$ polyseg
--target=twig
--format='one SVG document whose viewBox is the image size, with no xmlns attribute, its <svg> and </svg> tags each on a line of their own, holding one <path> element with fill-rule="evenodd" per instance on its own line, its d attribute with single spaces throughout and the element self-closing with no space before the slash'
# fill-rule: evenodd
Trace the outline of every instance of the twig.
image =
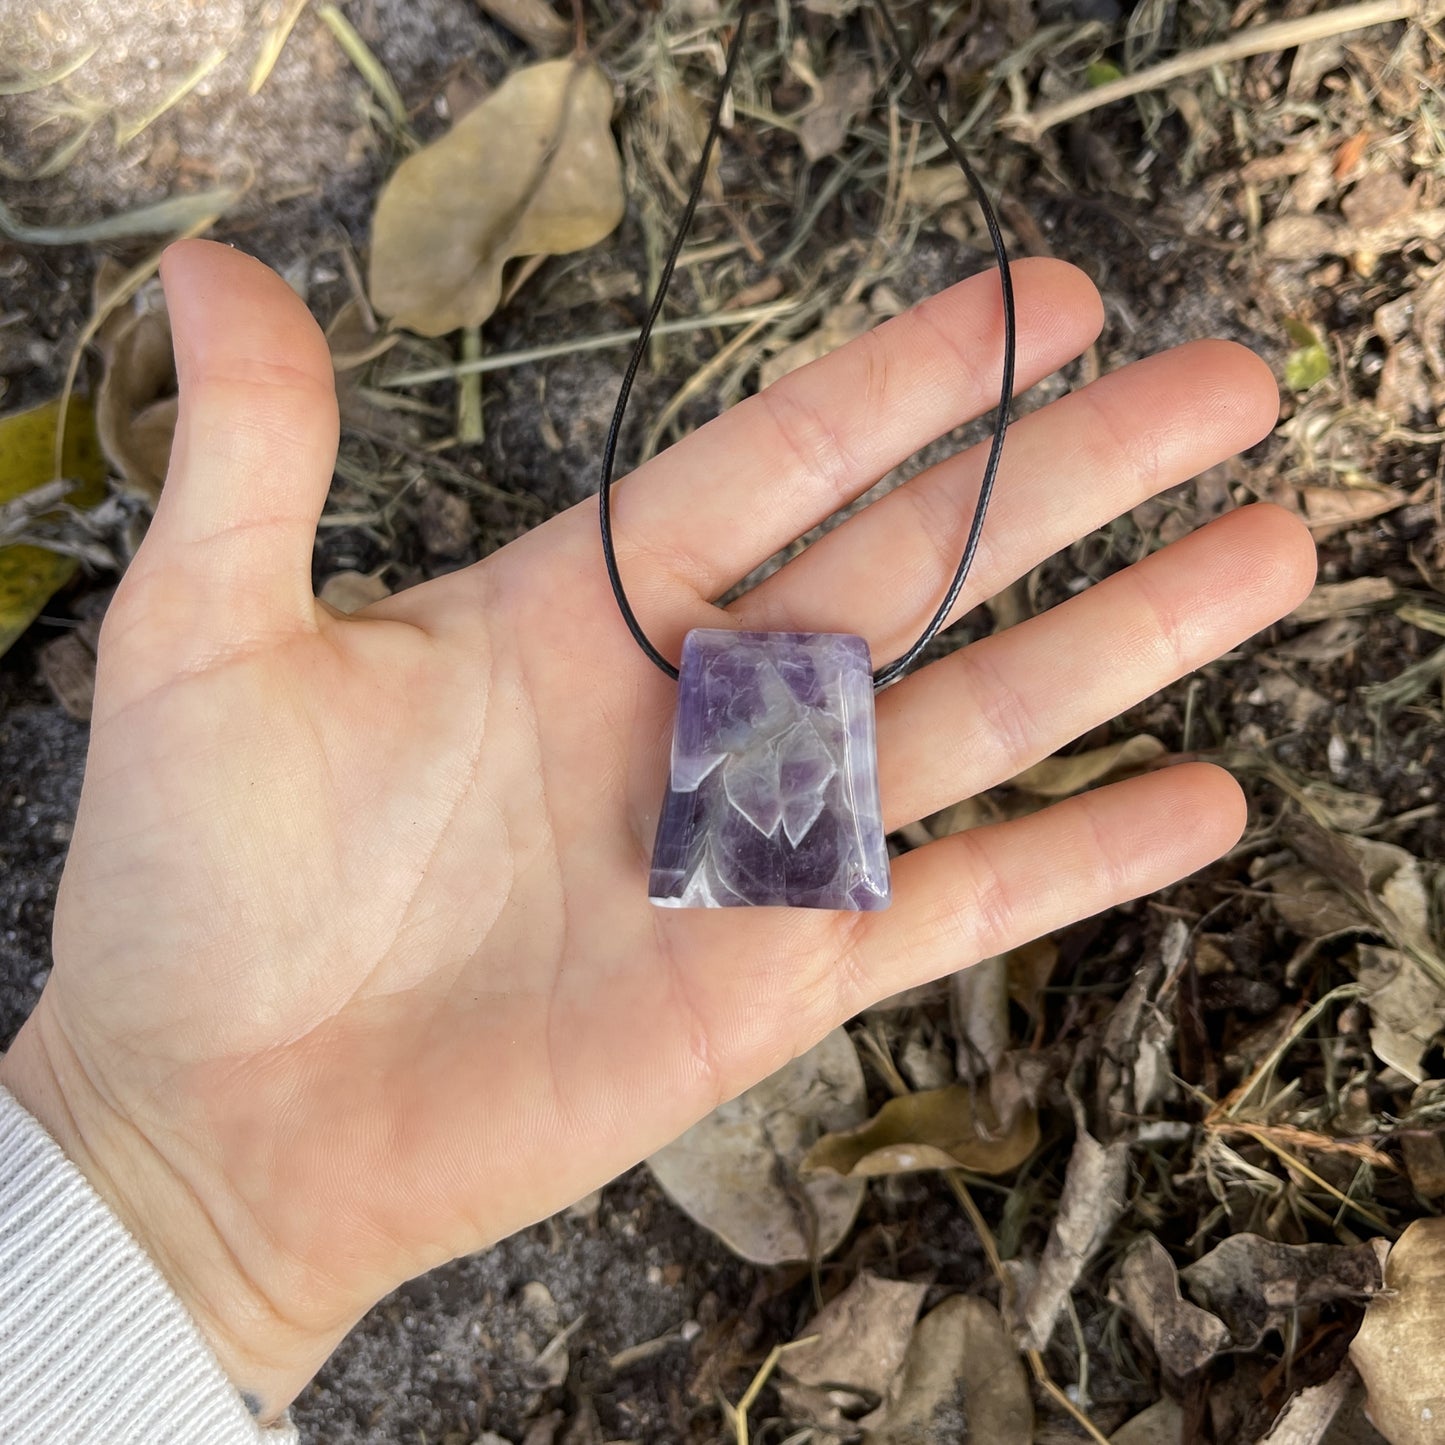
<svg viewBox="0 0 1445 1445">
<path fill-rule="evenodd" d="M 561 356 L 625 346 L 635 342 L 640 333 L 636 327 L 586 338 L 506 353 L 495 353 L 476 360 L 403 373 L 378 380 L 377 385 L 388 388 L 401 388 L 545 361 Z M 678 334 L 720 326 L 744 325 L 785 315 L 799 306 L 798 300 L 788 300 L 727 312 L 658 322 L 653 329 L 653 335 Z"/>
<path fill-rule="evenodd" d="M 1060 1409 L 1070 1416 L 1096 1445 L 1109 1445 L 1108 1437 L 1104 1436 L 1087 1414 L 1052 1378 L 1039 1350 L 1027 1350 L 1022 1352 L 1027 1360 L 1036 1383 Z M 973 1227 L 1002 1289 L 1006 1291 L 1010 1286 L 990 1228 L 978 1208 L 959 1171 L 946 1171 L 945 1177 Z"/>
<path fill-rule="evenodd" d="M 1038 110 L 1009 117 L 1007 123 L 1017 127 L 1029 140 L 1035 140 L 1051 128 L 1103 106 L 1161 87 L 1174 81 L 1216 66 L 1274 51 L 1288 49 L 1328 37 L 1422 15 L 1427 8 L 1426 0 L 1366 0 L 1298 18 L 1272 23 L 1237 34 L 1224 41 L 1188 52 Z"/>
<path fill-rule="evenodd" d="M 485 440 L 480 372 L 470 371 L 461 377 L 457 393 L 457 439 L 464 444 L 475 444 Z M 468 326 L 461 330 L 461 356 L 464 364 L 480 360 L 482 356 L 481 326 Z"/>
<path fill-rule="evenodd" d="M 1005 1271 L 992 1231 L 973 1198 L 962 1170 L 945 1170 L 944 1177 L 972 1226 L 1004 1296 L 1011 1290 L 1011 1283 Z M 1108 1440 L 1090 1418 L 1051 1377 L 1039 1350 L 1022 1351 L 1027 1361 L 1036 1383 L 1097 1445 L 1110 1445 Z M 891 1090 L 897 1095 L 910 1092 L 881 1039 L 875 1035 L 866 1034 Z"/>
<path fill-rule="evenodd" d="M 248 86 L 248 95 L 256 95 L 264 85 L 309 0 L 288 0 L 287 8 L 264 38 L 252 70 Z"/>
<path fill-rule="evenodd" d="M 317 15 L 332 33 L 343 51 L 368 84 L 397 130 L 404 135 L 408 132 L 408 117 L 405 105 L 390 75 L 346 17 L 331 2 L 319 6 Z"/>
<path fill-rule="evenodd" d="M 736 1407 L 732 1406 L 724 1399 L 722 1403 L 729 1423 L 733 1429 L 737 1445 L 748 1445 L 749 1435 L 747 1412 L 766 1384 L 782 1355 L 789 1350 L 817 1342 L 818 1336 L 811 1335 L 802 1339 L 775 1345 L 772 1349 L 755 1375 Z"/>
</svg>

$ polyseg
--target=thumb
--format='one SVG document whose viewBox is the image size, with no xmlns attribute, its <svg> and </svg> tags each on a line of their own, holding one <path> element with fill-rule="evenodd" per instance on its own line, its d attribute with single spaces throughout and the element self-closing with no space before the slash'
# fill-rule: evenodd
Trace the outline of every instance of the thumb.
<svg viewBox="0 0 1445 1445">
<path fill-rule="evenodd" d="M 209 655 L 294 632 L 315 619 L 310 567 L 317 523 L 332 478 L 338 435 L 338 414 L 330 350 L 305 305 L 278 275 L 253 258 L 213 242 L 190 240 L 168 249 L 160 265 L 172 327 L 179 387 L 179 414 L 167 478 L 150 528 L 126 579 L 133 590 L 161 592 L 144 611 L 185 632 L 187 641 Z"/>
</svg>

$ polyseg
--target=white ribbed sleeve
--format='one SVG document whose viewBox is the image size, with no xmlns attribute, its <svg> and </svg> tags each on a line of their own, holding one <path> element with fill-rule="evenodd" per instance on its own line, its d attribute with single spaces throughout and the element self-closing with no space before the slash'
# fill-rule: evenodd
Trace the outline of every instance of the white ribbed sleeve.
<svg viewBox="0 0 1445 1445">
<path fill-rule="evenodd" d="M 0 1087 L 0 1441 L 7 1445 L 293 1445 L 298 1437 L 289 1423 L 265 1429 L 256 1424 L 184 1307 L 147 1255 L 37 1121 Z"/>
</svg>

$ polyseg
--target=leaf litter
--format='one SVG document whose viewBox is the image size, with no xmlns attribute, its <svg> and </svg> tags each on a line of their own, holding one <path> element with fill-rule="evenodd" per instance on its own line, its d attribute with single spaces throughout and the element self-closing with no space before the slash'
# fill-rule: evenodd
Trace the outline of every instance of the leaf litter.
<svg viewBox="0 0 1445 1445">
<path fill-rule="evenodd" d="M 881 1394 L 899 1404 L 865 1425 L 875 1385 L 803 1384 L 781 1353 L 750 1404 L 778 1440 L 791 1424 L 845 1437 L 966 1439 L 979 1432 L 960 1356 L 1004 1360 L 995 1375 L 1040 1418 L 1021 1438 L 1297 1440 L 1323 1410 L 1345 1417 L 1363 1390 L 1342 1360 L 1351 1333 L 1391 1297 L 1370 1291 L 1362 1244 L 1398 1235 L 1445 1187 L 1439 978 L 1442 837 L 1432 780 L 1441 744 L 1438 642 L 1445 560 L 1437 487 L 1445 290 L 1434 232 L 1441 206 L 1430 52 L 1420 26 L 1379 27 L 1327 48 L 1253 57 L 1095 111 L 1047 156 L 989 139 L 1005 109 L 1080 94 L 1089 75 L 1126 78 L 1270 17 L 1149 4 L 1125 25 L 1030 27 L 1021 7 L 986 6 L 976 31 L 942 18 L 929 57 L 935 84 L 973 112 L 962 130 L 1024 208 L 1013 240 L 1103 259 L 1114 326 L 1103 342 L 1108 363 L 1162 326 L 1150 290 L 1188 300 L 1182 334 L 1224 327 L 1263 348 L 1284 385 L 1282 428 L 1244 466 L 1170 494 L 1166 522 L 1119 522 L 1018 585 L 1011 616 L 1032 616 L 1162 540 L 1253 496 L 1279 501 L 1307 517 L 1324 549 L 1324 580 L 1300 614 L 1218 666 L 1020 778 L 895 839 L 898 848 L 1002 820 L 1191 752 L 1229 762 L 1244 774 L 1256 808 L 1241 849 L 1201 879 L 916 991 L 853 1029 L 860 1048 L 875 1027 L 897 1066 L 859 1084 L 850 1117 L 833 1121 L 797 1104 L 807 1142 L 760 1193 L 795 1229 L 818 1177 L 797 1168 L 810 1146 L 880 1122 L 899 1083 L 914 1100 L 886 1149 L 944 1142 L 938 1167 L 830 1181 L 861 1192 L 859 1210 L 824 1257 L 797 1232 L 755 1306 L 731 1305 L 751 1343 L 730 1354 L 711 1323 L 691 1349 L 737 1400 L 776 1342 L 795 1343 L 862 1279 L 923 1296 L 916 1327 L 881 1306 L 850 1317 L 910 1347 Z M 678 297 L 688 314 L 652 358 L 678 393 L 713 360 L 708 315 L 738 296 L 787 299 L 666 418 L 671 436 L 784 366 L 810 360 L 918 295 L 909 278 L 942 235 L 952 270 L 978 226 L 956 177 L 886 93 L 860 5 L 821 0 L 798 9 L 786 44 L 766 25 L 739 92 Z M 460 475 L 447 450 L 453 399 L 388 376 L 450 374 L 456 358 L 354 286 L 331 330 L 347 393 L 348 439 L 326 526 L 323 595 L 358 604 L 454 560 L 471 535 L 452 499 L 485 516 L 482 465 Z M 706 95 L 715 80 L 711 21 L 666 5 L 642 26 L 586 24 L 596 63 L 610 79 L 605 134 L 621 138 L 636 206 L 617 247 L 523 271 L 487 240 L 463 264 L 500 278 L 480 363 L 500 373 L 478 454 L 502 472 L 511 410 L 538 436 L 537 407 L 568 448 L 564 410 L 550 411 L 515 311 L 545 327 L 571 277 L 594 289 L 585 334 L 622 336 L 615 298 L 637 296 L 675 207 L 698 109 L 672 102 L 674 136 L 655 149 L 636 144 L 664 71 L 678 97 Z M 392 163 L 436 128 L 421 90 L 353 10 L 379 74 L 395 73 L 393 102 L 367 76 L 363 143 Z M 472 83 L 484 106 L 504 93 L 524 43 L 544 61 L 574 43 L 573 25 L 548 7 L 495 0 L 511 49 Z M 1003 1173 L 960 1168 L 950 1145 L 1006 1138 L 1005 1118 L 1032 1118 L 1038 1141 Z M 22 225 L 74 243 L 73 216 L 123 215 L 125 205 L 56 210 L 25 198 Z M 835 105 L 811 170 L 797 130 L 833 80 Z M 139 417 L 166 397 L 143 386 L 145 352 L 116 394 Z M 554 1394 L 527 1431 L 467 1438 L 558 1439 L 562 1414 Z M 564 373 L 577 322 L 558 323 L 537 361 Z M 1405 1382 L 1389 1367 L 1370 1382 L 1380 1420 Z M 298 45 L 314 20 L 285 5 L 267 13 Z M 1208 1318 L 1257 1341 L 1213 1351 Z M 163 101 L 194 73 L 200 51 L 156 93 Z M 1194 1384 L 1174 1401 L 1169 1373 L 1186 1362 Z M 1202 1260 L 1239 1286 L 1204 1290 Z M 17 76 L 49 76 L 75 48 Z M 1049 1391 L 1056 1380 L 1098 1436 Z M 717 1427 L 707 1390 L 688 1402 Z M 881 94 L 855 105 L 870 68 Z M 1043 1350 L 1020 1356 L 1012 1328 Z"/>
</svg>

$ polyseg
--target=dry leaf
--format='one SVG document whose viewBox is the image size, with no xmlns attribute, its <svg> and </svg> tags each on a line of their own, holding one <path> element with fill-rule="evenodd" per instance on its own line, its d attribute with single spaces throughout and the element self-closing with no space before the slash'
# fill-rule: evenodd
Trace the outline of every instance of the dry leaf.
<svg viewBox="0 0 1445 1445">
<path fill-rule="evenodd" d="M 841 1243 L 851 1227 L 867 1186 L 863 1180 L 827 1177 L 798 1180 L 797 1168 L 809 1146 L 825 1131 L 849 1128 L 864 1117 L 866 1092 L 861 1066 L 846 1030 L 839 1028 L 767 1079 L 723 1105 L 649 1159 L 650 1169 L 669 1199 L 744 1258 L 763 1266 L 824 1257 Z"/>
<path fill-rule="evenodd" d="M 970 194 L 967 179 L 955 165 L 916 168 L 910 171 L 904 182 L 904 200 L 931 211 L 968 198 Z"/>
<path fill-rule="evenodd" d="M 1408 502 L 1406 494 L 1392 487 L 1369 485 L 1348 488 L 1310 485 L 1298 488 L 1306 522 L 1317 539 L 1321 539 L 1347 527 L 1391 512 Z"/>
<path fill-rule="evenodd" d="M 814 162 L 836 153 L 846 140 L 848 128 L 873 95 L 875 88 L 871 71 L 864 65 L 845 64 L 822 79 L 819 98 L 803 117 L 799 127 L 799 139 L 807 160 Z"/>
<path fill-rule="evenodd" d="M 800 1344 L 781 1357 L 779 1368 L 802 1384 L 814 1386 L 843 1386 L 857 1392 L 881 1396 L 902 1364 L 928 1284 L 887 1280 L 863 1271 L 839 1296 L 826 1304 L 800 1334 L 800 1338 L 817 1337 L 812 1343 Z"/>
<path fill-rule="evenodd" d="M 1439 1032 L 1445 1028 L 1445 990 L 1435 983 L 1412 957 L 1398 950 L 1362 944 L 1356 949 L 1357 975 L 1371 1014 L 1371 1046 L 1377 1057 L 1419 1086 L 1426 1080 L 1420 1063 Z"/>
<path fill-rule="evenodd" d="M 1303 623 L 1316 622 L 1326 619 L 1367 613 L 1394 600 L 1398 593 L 1396 585 L 1389 578 L 1365 576 L 1342 582 L 1317 584 L 1306 599 L 1286 620 Z"/>
<path fill-rule="evenodd" d="M 390 595 L 392 591 L 382 579 L 380 572 L 368 574 L 355 571 L 341 571 L 327 578 L 319 592 L 319 600 L 345 614 L 353 613 Z"/>
<path fill-rule="evenodd" d="M 904 1362 L 880 1408 L 863 1420 L 863 1445 L 958 1445 L 965 1441 L 986 1445 L 1032 1445 L 1033 1411 L 1025 1370 L 996 1310 L 984 1300 L 955 1294 L 929 1313 L 915 1328 Z"/>
<path fill-rule="evenodd" d="M 1152 1235 L 1141 1238 L 1129 1249 L 1108 1292 L 1109 1299 L 1126 1310 L 1142 1329 L 1167 1373 L 1175 1377 L 1185 1377 L 1197 1371 L 1230 1345 L 1230 1331 L 1218 1317 L 1182 1298 L 1177 1271 L 1167 1250 Z"/>
<path fill-rule="evenodd" d="M 1389 254 L 1414 241 L 1439 239 L 1445 232 L 1445 208 L 1417 209 L 1379 225 L 1356 227 L 1334 221 L 1322 215 L 1279 217 L 1265 226 L 1262 237 L 1266 255 L 1277 259 L 1311 261 L 1327 255 L 1351 257 L 1363 253 L 1375 256 Z"/>
<path fill-rule="evenodd" d="M 1185 1445 L 1184 1434 L 1185 1422 L 1182 1408 L 1172 1400 L 1164 1398 L 1134 1416 L 1110 1436 L 1110 1445 Z"/>
<path fill-rule="evenodd" d="M 96 654 L 77 631 L 71 631 L 46 643 L 40 650 L 37 658 L 41 675 L 57 701 L 69 716 L 81 721 L 89 721 L 93 705 L 96 669 Z"/>
<path fill-rule="evenodd" d="M 569 253 L 598 243 L 616 227 L 625 209 L 620 162 L 610 128 L 613 94 L 609 81 L 597 66 L 569 59 L 539 63 L 513 73 L 491 96 L 459 120 L 449 132 L 402 163 L 381 192 L 373 224 L 370 287 L 372 304 L 399 325 L 430 336 L 482 323 L 499 304 L 504 263 L 515 256 Z"/>
<path fill-rule="evenodd" d="M 377 358 L 393 347 L 400 338 L 397 333 L 380 330 L 375 325 L 368 306 L 353 298 L 341 308 L 326 329 L 326 337 L 331 354 L 333 369 L 339 373 L 344 373 Z"/>
<path fill-rule="evenodd" d="M 860 302 L 846 302 L 833 307 L 827 312 L 817 329 L 782 350 L 762 363 L 759 369 L 759 386 L 766 388 L 789 373 L 836 350 L 869 329 L 871 317 L 867 306 Z"/>
<path fill-rule="evenodd" d="M 1236 1349 L 1253 1349 L 1265 1332 L 1286 1327 L 1290 1315 L 1301 1307 L 1342 1298 L 1357 1299 L 1372 1297 L 1381 1288 L 1384 1240 L 1373 1240 L 1357 1245 L 1284 1245 L 1255 1234 L 1244 1233 L 1230 1236 L 1179 1274 L 1193 1299 L 1226 1322 Z"/>
<path fill-rule="evenodd" d="M 1445 1436 L 1445 1371 L 1441 1364 L 1441 1342 L 1445 1337 L 1445 1218 L 1414 1220 L 1389 1252 L 1384 1273 L 1386 1292 L 1371 1301 L 1359 1331 L 1351 1345 L 1349 1353 L 1368 1390 L 1368 1416 L 1392 1445 L 1438 1445 Z"/>
<path fill-rule="evenodd" d="M 874 1118 L 857 1127 L 824 1135 L 809 1151 L 801 1166 L 804 1173 L 839 1174 L 852 1179 L 936 1169 L 962 1167 L 993 1176 L 1016 1168 L 1032 1153 L 1040 1138 L 1036 1113 L 1023 1110 L 1007 1130 L 1001 1127 L 990 1100 L 962 1083 L 945 1088 L 906 1095 L 888 1101 Z"/>
<path fill-rule="evenodd" d="M 1080 1125 L 1054 1220 L 1038 1269 L 1031 1276 L 1013 1260 L 1006 1265 L 1020 1291 L 1012 1313 L 1016 1314 L 1015 1337 L 1022 1349 L 1046 1350 L 1067 1296 L 1123 1212 L 1128 1175 L 1128 1144 L 1121 1141 L 1104 1147 Z"/>
<path fill-rule="evenodd" d="M 1356 650 L 1364 639 L 1365 631 L 1363 624 L 1350 617 L 1340 616 L 1331 618 L 1274 648 L 1268 656 L 1274 659 L 1299 662 L 1308 665 L 1323 665 L 1343 659 Z"/>
<path fill-rule="evenodd" d="M 1107 746 L 1071 756 L 1059 756 L 1048 758 L 1016 776 L 1008 785 L 1041 797 L 1058 798 L 1069 796 L 1102 781 L 1143 767 L 1164 754 L 1166 749 L 1163 743 L 1150 735 L 1138 735 Z"/>
<path fill-rule="evenodd" d="M 104 362 L 104 375 L 97 393 L 96 420 L 101 444 L 112 467 L 129 489 L 153 504 L 158 499 L 166 475 L 178 412 L 177 382 L 168 315 L 163 307 L 147 307 L 118 311 L 98 339 Z"/>
<path fill-rule="evenodd" d="M 1445 988 L 1445 960 L 1436 948 L 1430 931 L 1428 890 L 1418 858 L 1396 845 L 1352 836 L 1325 828 L 1306 816 L 1289 821 L 1286 836 L 1298 855 L 1328 880 L 1368 922 L 1392 944 L 1415 959 L 1437 986 Z"/>
<path fill-rule="evenodd" d="M 1333 1422 L 1359 1384 L 1355 1371 L 1347 1365 L 1332 1377 L 1315 1386 L 1306 1388 L 1290 1399 L 1265 1436 L 1261 1437 L 1258 1445 L 1321 1445 Z"/>
<path fill-rule="evenodd" d="M 572 42 L 572 27 L 544 0 L 477 0 L 480 8 L 540 54 L 546 56 L 560 55 Z"/>
<path fill-rule="evenodd" d="M 1009 1046 L 1009 967 L 1007 955 L 982 960 L 950 977 L 950 1003 L 956 1041 L 956 1071 L 959 1079 L 978 1084 L 986 1079 Z"/>
</svg>

